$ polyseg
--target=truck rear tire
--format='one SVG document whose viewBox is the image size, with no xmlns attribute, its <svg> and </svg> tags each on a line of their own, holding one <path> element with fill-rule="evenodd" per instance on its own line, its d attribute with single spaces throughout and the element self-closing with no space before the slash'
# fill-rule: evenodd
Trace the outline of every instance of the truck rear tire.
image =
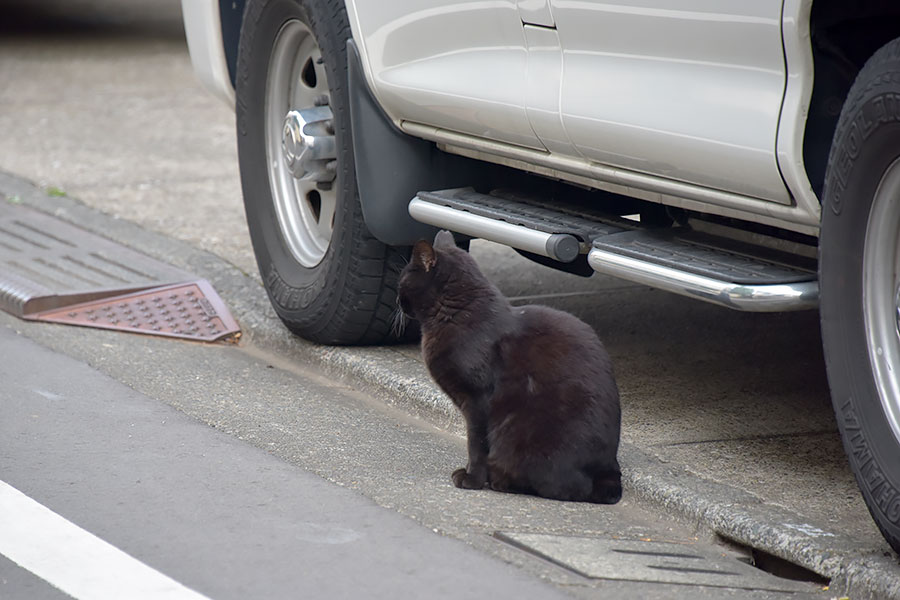
<svg viewBox="0 0 900 600">
<path fill-rule="evenodd" d="M 834 409 L 848 459 L 869 511 L 889 544 L 900 553 L 900 364 L 900 184 L 900 38 L 881 48 L 860 71 L 843 107 L 828 162 L 824 191 L 819 252 L 820 314 L 827 371 Z"/>
</svg>

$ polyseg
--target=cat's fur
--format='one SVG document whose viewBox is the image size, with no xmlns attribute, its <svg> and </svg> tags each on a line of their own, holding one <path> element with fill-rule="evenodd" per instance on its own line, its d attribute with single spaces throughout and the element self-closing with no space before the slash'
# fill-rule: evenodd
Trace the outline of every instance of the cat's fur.
<svg viewBox="0 0 900 600">
<path fill-rule="evenodd" d="M 621 497 L 620 468 L 616 457 L 620 432 L 620 403 L 609 356 L 592 328 L 570 314 L 542 306 L 514 307 L 480 271 L 468 253 L 456 247 L 451 233 L 442 230 L 432 245 L 423 240 L 414 245 L 411 260 L 401 274 L 398 295 L 403 312 L 421 322 L 423 356 L 431 375 L 462 412 L 467 426 L 468 466 L 451 474 L 456 487 L 478 489 L 488 485 L 494 490 L 533 494 L 549 498 L 615 504 Z"/>
</svg>

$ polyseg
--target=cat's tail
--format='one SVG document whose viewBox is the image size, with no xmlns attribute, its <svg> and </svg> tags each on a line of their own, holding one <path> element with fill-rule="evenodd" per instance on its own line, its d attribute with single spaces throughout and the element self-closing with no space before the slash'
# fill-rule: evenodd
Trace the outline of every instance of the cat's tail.
<svg viewBox="0 0 900 600">
<path fill-rule="evenodd" d="M 589 499 L 590 502 L 602 504 L 615 504 L 621 499 L 622 495 L 621 474 L 619 470 L 612 470 L 608 471 L 595 473 L 593 479 L 593 487 Z"/>
</svg>

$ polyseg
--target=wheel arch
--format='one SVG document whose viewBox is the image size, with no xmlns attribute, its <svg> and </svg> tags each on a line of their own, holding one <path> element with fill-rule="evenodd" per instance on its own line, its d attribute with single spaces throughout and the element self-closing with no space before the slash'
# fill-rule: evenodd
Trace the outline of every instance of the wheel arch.
<svg viewBox="0 0 900 600">
<path fill-rule="evenodd" d="M 817 196 L 822 198 L 826 167 L 839 117 L 853 82 L 867 60 L 882 46 L 900 36 L 900 4 L 894 0 L 860 0 L 851 4 L 841 0 L 814 0 L 810 17 L 810 30 L 815 76 L 803 141 L 803 158 L 809 180 Z"/>
<path fill-rule="evenodd" d="M 434 143 L 410 136 L 400 131 L 382 109 L 368 87 L 360 55 L 354 40 L 348 39 L 347 52 L 352 136 L 359 195 L 366 225 L 372 234 L 382 242 L 394 246 L 409 246 L 421 239 L 432 239 L 438 230 L 434 227 L 416 221 L 408 214 L 408 204 L 418 191 L 456 187 L 485 185 L 490 176 L 490 167 L 484 163 L 439 151 Z"/>
<path fill-rule="evenodd" d="M 223 49 L 229 76 L 232 86 L 235 85 L 236 78 L 238 45 L 246 0 L 218 0 L 219 12 Z"/>
<path fill-rule="evenodd" d="M 433 239 L 437 229 L 415 221 L 409 216 L 407 206 L 416 193 L 422 190 L 475 185 L 486 181 L 489 169 L 484 163 L 441 152 L 433 143 L 402 133 L 383 111 L 369 88 L 360 54 L 353 39 L 347 39 L 347 51 L 353 144 L 360 199 L 366 224 L 373 235 L 382 242 L 394 246 L 411 245 L 420 239 Z M 236 81 L 238 48 L 246 0 L 218 0 L 222 50 L 232 91 Z"/>
</svg>

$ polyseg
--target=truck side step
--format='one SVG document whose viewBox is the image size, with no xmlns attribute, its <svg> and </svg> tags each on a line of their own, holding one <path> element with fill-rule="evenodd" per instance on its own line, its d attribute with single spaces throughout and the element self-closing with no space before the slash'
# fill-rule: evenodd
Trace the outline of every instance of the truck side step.
<svg viewBox="0 0 900 600">
<path fill-rule="evenodd" d="M 419 192 L 409 205 L 410 216 L 422 222 L 474 237 L 490 240 L 567 263 L 586 253 L 588 263 L 594 271 L 740 310 L 751 311 L 782 311 L 815 308 L 818 302 L 818 288 L 814 260 L 769 250 L 682 228 L 646 228 L 616 216 L 580 209 L 576 211 L 507 192 L 478 193 L 469 188 Z"/>
<path fill-rule="evenodd" d="M 497 191 L 489 195 L 478 193 L 468 187 L 430 192 L 419 192 L 409 205 L 409 213 L 416 220 L 470 236 L 483 238 L 567 263 L 588 251 L 593 240 L 599 237 L 623 231 L 622 227 L 601 221 L 599 213 L 595 218 L 553 210 L 533 199 Z"/>
<path fill-rule="evenodd" d="M 644 230 L 618 234 L 595 240 L 587 261 L 595 271 L 740 310 L 762 312 L 811 309 L 818 305 L 818 289 L 814 261 L 805 261 L 796 257 L 782 257 L 781 261 L 748 253 L 750 248 L 736 248 L 736 244 L 688 231 L 682 233 L 671 230 Z"/>
</svg>

